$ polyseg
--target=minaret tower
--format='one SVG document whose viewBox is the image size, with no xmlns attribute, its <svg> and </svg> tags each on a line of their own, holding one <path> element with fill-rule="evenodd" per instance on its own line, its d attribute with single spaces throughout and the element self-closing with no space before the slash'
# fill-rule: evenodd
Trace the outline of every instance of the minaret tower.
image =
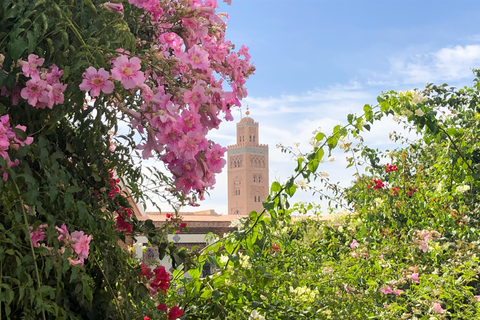
<svg viewBox="0 0 480 320">
<path fill-rule="evenodd" d="M 268 145 L 259 144 L 259 125 L 249 115 L 250 113 L 247 105 L 246 117 L 242 118 L 237 124 L 236 133 L 237 143 L 228 147 L 227 159 L 228 163 L 228 214 L 233 215 L 247 215 L 252 211 L 260 212 L 263 208 L 262 203 L 269 194 L 269 177 L 268 154 Z"/>
</svg>

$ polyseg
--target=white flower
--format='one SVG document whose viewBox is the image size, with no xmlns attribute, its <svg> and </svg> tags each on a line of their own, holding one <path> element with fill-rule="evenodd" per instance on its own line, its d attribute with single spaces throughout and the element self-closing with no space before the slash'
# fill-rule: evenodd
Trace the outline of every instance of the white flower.
<svg viewBox="0 0 480 320">
<path fill-rule="evenodd" d="M 250 315 L 249 320 L 265 320 L 265 317 L 263 316 L 255 310 L 252 310 L 252 311 Z"/>
<path fill-rule="evenodd" d="M 415 115 L 422 117 L 424 114 L 424 112 L 420 109 L 416 109 L 415 111 Z"/>
<path fill-rule="evenodd" d="M 470 186 L 468 185 L 463 185 L 461 186 L 457 186 L 456 188 L 457 192 L 463 193 L 469 190 L 470 190 Z"/>
<path fill-rule="evenodd" d="M 321 172 L 320 174 L 321 178 L 325 179 L 330 175 L 326 172 Z"/>
<path fill-rule="evenodd" d="M 239 219 L 233 220 L 231 223 L 229 227 L 234 228 L 234 227 L 238 227 L 239 230 L 242 227 L 243 223 L 242 219 L 240 217 Z"/>
<path fill-rule="evenodd" d="M 393 118 L 394 121 L 397 122 L 401 119 L 400 118 L 399 115 L 395 114 Z"/>
<path fill-rule="evenodd" d="M 240 258 L 240 265 L 244 268 L 246 269 L 251 267 L 251 265 L 249 261 L 250 260 L 250 256 L 246 256 L 241 253 L 239 254 Z"/>
<path fill-rule="evenodd" d="M 330 162 L 334 162 L 335 160 L 335 158 L 333 157 L 329 157 L 328 160 Z"/>
<path fill-rule="evenodd" d="M 294 146 L 298 148 L 300 145 L 300 143 L 296 142 L 294 142 Z"/>
<path fill-rule="evenodd" d="M 436 191 L 439 192 L 441 191 L 443 187 L 443 183 L 441 182 L 437 184 Z"/>
<path fill-rule="evenodd" d="M 321 133 L 321 127 L 318 127 L 317 129 L 312 132 L 312 134 L 316 135 L 317 133 Z"/>
<path fill-rule="evenodd" d="M 402 116 L 403 116 L 407 117 L 413 115 L 413 112 L 411 110 L 405 109 L 404 111 L 403 109 Z"/>
<path fill-rule="evenodd" d="M 416 90 L 413 90 L 409 92 L 412 94 L 412 99 L 411 101 L 413 105 L 417 105 L 417 104 L 428 100 L 428 99 L 424 97 L 421 93 Z"/>
<path fill-rule="evenodd" d="M 307 185 L 306 182 L 302 179 L 298 180 L 297 179 L 296 185 L 303 190 L 306 190 L 307 189 Z"/>
<path fill-rule="evenodd" d="M 223 264 L 227 263 L 229 260 L 228 256 L 226 255 L 222 255 L 220 258 L 220 262 Z"/>
<path fill-rule="evenodd" d="M 320 145 L 320 141 L 316 141 L 318 140 L 314 138 L 316 137 L 312 137 L 312 138 L 309 143 L 310 145 L 314 147 L 318 147 Z"/>
<path fill-rule="evenodd" d="M 304 303 L 311 303 L 315 300 L 317 293 L 318 295 L 318 290 L 315 289 L 313 290 L 305 286 L 300 286 L 294 289 L 291 285 L 290 287 L 290 291 L 292 294 L 289 298 L 297 302 Z"/>
</svg>

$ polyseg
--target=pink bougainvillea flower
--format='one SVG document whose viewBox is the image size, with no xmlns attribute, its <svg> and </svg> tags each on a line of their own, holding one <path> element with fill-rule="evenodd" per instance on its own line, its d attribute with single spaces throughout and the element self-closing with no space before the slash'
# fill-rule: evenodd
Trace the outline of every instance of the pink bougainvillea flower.
<svg viewBox="0 0 480 320">
<path fill-rule="evenodd" d="M 149 86 L 144 83 L 143 83 L 139 85 L 139 87 L 141 90 L 141 96 L 145 101 L 147 103 L 151 101 L 154 95 L 153 91 L 152 90 Z"/>
<path fill-rule="evenodd" d="M 183 315 L 183 311 L 177 306 L 175 306 L 171 308 L 171 309 L 168 313 L 168 320 L 174 320 L 182 316 Z"/>
<path fill-rule="evenodd" d="M 83 231 L 75 231 L 71 233 L 72 240 L 73 239 L 74 240 L 74 244 L 72 246 L 80 261 L 81 259 L 83 265 L 83 259 L 84 259 L 88 258 L 89 248 L 89 244 L 92 238 L 93 237 L 85 235 Z"/>
<path fill-rule="evenodd" d="M 424 252 L 427 252 L 429 247 L 428 242 L 428 240 L 421 242 L 418 247 L 420 249 Z"/>
<path fill-rule="evenodd" d="M 188 55 L 181 60 L 186 63 L 190 63 L 193 69 L 199 69 L 206 70 L 209 68 L 210 64 L 208 59 L 209 53 L 203 49 L 199 46 L 198 45 L 194 45 L 193 47 L 188 50 Z"/>
<path fill-rule="evenodd" d="M 227 22 L 229 18 L 229 14 L 227 13 L 220 12 L 219 14 L 218 12 L 218 17 L 221 18 L 225 17 L 225 18 Z"/>
<path fill-rule="evenodd" d="M 115 3 L 107 2 L 103 4 L 103 6 L 105 9 L 119 13 L 123 13 L 124 10 L 123 5 L 124 4 L 119 3 Z"/>
<path fill-rule="evenodd" d="M 22 138 L 17 137 L 13 131 L 9 131 L 8 133 L 7 131 L 7 136 L 15 143 L 21 146 L 24 146 L 26 143 L 27 145 L 31 144 L 32 141 L 33 143 L 33 137 L 28 137 L 24 140 L 20 139 Z M 14 127 L 25 132 L 26 131 L 26 127 L 21 125 L 18 125 Z"/>
<path fill-rule="evenodd" d="M 163 311 L 167 311 L 168 309 L 168 307 L 164 304 L 162 303 L 158 305 L 157 308 L 158 310 Z"/>
<path fill-rule="evenodd" d="M 201 104 L 205 103 L 206 100 L 205 95 L 205 88 L 201 85 L 197 85 L 191 90 L 189 90 L 185 91 L 184 96 L 184 101 L 185 103 L 190 105 L 194 110 L 198 110 Z"/>
<path fill-rule="evenodd" d="M 153 270 L 155 277 L 152 283 L 151 284 L 152 287 L 157 290 L 162 290 L 165 294 L 168 289 L 170 285 L 170 276 L 168 272 L 167 273 L 164 266 L 159 266 Z"/>
<path fill-rule="evenodd" d="M 402 295 L 400 294 L 404 293 L 404 290 L 396 289 L 394 289 L 392 293 L 396 295 L 397 296 Z"/>
<path fill-rule="evenodd" d="M 373 181 L 375 184 L 373 188 L 376 189 L 380 189 L 384 187 L 384 183 L 381 180 L 373 179 Z"/>
<path fill-rule="evenodd" d="M 433 303 L 432 309 L 436 312 L 440 314 L 443 314 L 444 312 L 443 308 L 441 306 L 438 302 L 434 302 L 436 303 Z"/>
<path fill-rule="evenodd" d="M 31 53 L 28 57 L 28 62 L 23 64 L 22 69 L 22 71 L 24 75 L 32 78 L 32 79 L 37 81 L 40 80 L 39 73 L 37 67 L 41 66 L 44 62 L 44 58 L 40 58 L 36 55 Z"/>
<path fill-rule="evenodd" d="M 153 0 L 129 0 L 129 3 L 134 5 L 138 7 L 139 8 L 143 8 L 151 5 L 152 1 Z"/>
<path fill-rule="evenodd" d="M 381 287 L 380 291 L 385 294 L 389 294 L 394 292 L 393 291 L 390 286 L 386 286 L 382 288 Z"/>
<path fill-rule="evenodd" d="M 410 278 L 410 279 L 418 284 L 419 282 L 419 275 L 418 273 L 414 273 L 408 277 Z"/>
<path fill-rule="evenodd" d="M 358 247 L 359 245 L 359 244 L 355 238 L 350 245 L 351 248 L 353 249 Z"/>
<path fill-rule="evenodd" d="M 206 159 L 208 166 L 212 172 L 216 173 L 220 173 L 221 172 L 224 165 L 225 165 L 226 161 L 223 157 L 225 153 L 227 150 L 227 148 L 223 147 L 218 144 L 213 144 L 210 148 L 205 154 Z"/>
<path fill-rule="evenodd" d="M 70 238 L 70 235 L 65 224 L 64 224 L 60 227 L 55 227 L 60 233 L 60 234 L 57 238 L 58 241 L 61 241 Z"/>
<path fill-rule="evenodd" d="M 48 101 L 47 105 L 51 110 L 54 104 L 62 104 L 64 101 L 64 97 L 63 93 L 65 90 L 67 86 L 66 84 L 56 83 L 51 86 L 50 92 L 49 90 L 48 95 Z"/>
<path fill-rule="evenodd" d="M 132 225 L 124 220 L 124 218 L 120 215 L 119 214 L 116 218 L 116 229 L 120 231 L 124 231 L 125 234 L 130 234 L 132 231 Z"/>
<path fill-rule="evenodd" d="M 233 0 L 223 0 L 223 3 L 224 1 L 227 5 L 231 5 L 231 1 Z"/>
<path fill-rule="evenodd" d="M 30 232 L 30 236 L 32 241 L 33 247 L 37 247 L 39 241 L 43 241 L 46 237 L 46 235 L 43 230 L 43 227 L 44 229 L 45 225 L 40 225 L 37 229 L 37 230 Z M 30 227 L 30 230 L 32 230 L 32 227 Z"/>
<path fill-rule="evenodd" d="M 194 131 L 191 131 L 186 134 L 182 138 L 179 142 L 179 146 L 183 154 L 187 160 L 196 158 L 195 157 L 195 156 L 204 143 L 207 142 L 204 136 L 198 132 Z"/>
<path fill-rule="evenodd" d="M 32 79 L 26 82 L 26 87 L 22 89 L 20 94 L 22 98 L 28 101 L 29 104 L 35 107 L 39 107 L 38 101 L 48 101 L 48 93 L 46 90 L 47 82 L 40 80 L 36 81 Z"/>
<path fill-rule="evenodd" d="M 135 57 L 130 59 L 125 55 L 121 55 L 113 61 L 114 68 L 112 70 L 112 77 L 116 80 L 120 81 L 125 89 L 132 89 L 141 84 L 145 81 L 145 77 L 143 72 L 139 71 L 141 67 L 141 62 L 139 58 Z"/>
<path fill-rule="evenodd" d="M 108 94 L 113 92 L 114 86 L 113 82 L 109 81 L 110 75 L 104 68 L 100 68 L 98 71 L 93 67 L 89 67 L 86 72 L 82 74 L 83 80 L 79 87 L 82 91 L 89 92 L 90 96 L 95 97 L 99 95 L 101 91 Z"/>
<path fill-rule="evenodd" d="M 59 83 L 60 79 L 63 75 L 64 71 L 59 69 L 54 63 L 49 69 L 49 73 L 47 73 L 46 78 L 47 83 L 50 85 L 54 85 L 55 83 Z"/>
<path fill-rule="evenodd" d="M 141 269 L 140 276 L 144 276 L 148 279 L 151 279 L 153 276 L 153 274 L 150 268 L 144 264 L 143 263 L 139 266 L 141 266 Z"/>
</svg>

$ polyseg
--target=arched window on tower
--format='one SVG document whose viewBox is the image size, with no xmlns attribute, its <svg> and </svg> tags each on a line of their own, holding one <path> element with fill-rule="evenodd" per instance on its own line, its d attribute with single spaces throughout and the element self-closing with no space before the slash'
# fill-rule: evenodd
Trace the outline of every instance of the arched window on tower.
<svg viewBox="0 0 480 320">
<path fill-rule="evenodd" d="M 253 137 L 253 142 L 255 142 L 255 134 Z"/>
<path fill-rule="evenodd" d="M 252 136 L 250 134 L 250 138 L 249 136 L 250 139 L 250 142 L 252 142 Z"/>
</svg>

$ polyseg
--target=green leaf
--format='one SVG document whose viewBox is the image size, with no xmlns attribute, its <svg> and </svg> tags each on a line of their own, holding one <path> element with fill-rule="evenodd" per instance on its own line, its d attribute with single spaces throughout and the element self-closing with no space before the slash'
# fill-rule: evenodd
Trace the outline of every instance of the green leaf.
<svg viewBox="0 0 480 320">
<path fill-rule="evenodd" d="M 35 48 L 37 43 L 37 39 L 35 35 L 31 30 L 27 31 L 28 48 L 28 52 L 33 52 Z"/>
<path fill-rule="evenodd" d="M 201 294 L 200 298 L 203 299 L 208 299 L 212 297 L 212 290 L 208 289 L 206 290 Z"/>
<path fill-rule="evenodd" d="M 276 181 L 272 183 L 271 188 L 271 192 L 279 192 L 281 190 L 281 186 L 279 182 Z"/>
<path fill-rule="evenodd" d="M 8 43 L 8 48 L 13 60 L 15 61 L 19 59 L 27 48 L 28 45 L 24 37 L 17 37 Z"/>
</svg>

